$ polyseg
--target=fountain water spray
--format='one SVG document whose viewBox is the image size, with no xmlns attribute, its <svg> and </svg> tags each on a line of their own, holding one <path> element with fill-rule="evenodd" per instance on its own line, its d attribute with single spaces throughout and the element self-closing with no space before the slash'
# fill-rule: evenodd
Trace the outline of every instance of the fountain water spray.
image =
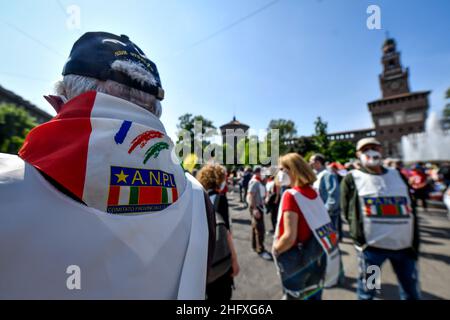
<svg viewBox="0 0 450 320">
<path fill-rule="evenodd" d="M 402 142 L 403 158 L 404 162 L 427 162 L 450 161 L 450 134 L 448 131 L 444 131 L 441 126 L 440 121 L 436 113 L 431 113 L 427 119 L 425 125 L 425 132 L 407 135 L 402 137 Z"/>
</svg>

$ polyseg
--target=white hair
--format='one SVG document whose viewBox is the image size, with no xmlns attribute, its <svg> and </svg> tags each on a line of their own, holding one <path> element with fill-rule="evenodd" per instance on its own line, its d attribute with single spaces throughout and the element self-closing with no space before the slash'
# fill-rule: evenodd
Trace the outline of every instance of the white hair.
<svg viewBox="0 0 450 320">
<path fill-rule="evenodd" d="M 138 105 L 149 111 L 159 118 L 161 115 L 162 110 L 160 102 L 155 96 L 137 89 L 133 88 L 111 80 L 102 81 L 94 78 L 77 75 L 65 75 L 63 79 L 55 84 L 55 90 L 57 94 L 65 97 L 69 100 L 87 91 L 95 91 L 105 93 L 128 101 Z M 156 81 L 152 74 L 147 71 L 137 64 L 127 61 L 116 61 L 110 66 L 115 70 L 122 72 L 142 84 L 156 85 Z"/>
</svg>

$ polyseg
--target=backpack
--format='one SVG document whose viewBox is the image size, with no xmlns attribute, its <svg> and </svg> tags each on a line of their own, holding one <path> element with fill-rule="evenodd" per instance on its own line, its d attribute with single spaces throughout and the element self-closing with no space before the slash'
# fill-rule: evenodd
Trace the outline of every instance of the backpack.
<svg viewBox="0 0 450 320">
<path fill-rule="evenodd" d="M 227 238 L 228 230 L 226 227 L 225 222 L 222 216 L 218 213 L 219 195 L 216 195 L 214 199 L 214 205 L 216 221 L 216 237 L 214 255 L 213 254 L 212 265 L 208 277 L 208 284 L 216 280 L 220 277 L 224 275 L 232 266 L 231 253 Z"/>
</svg>

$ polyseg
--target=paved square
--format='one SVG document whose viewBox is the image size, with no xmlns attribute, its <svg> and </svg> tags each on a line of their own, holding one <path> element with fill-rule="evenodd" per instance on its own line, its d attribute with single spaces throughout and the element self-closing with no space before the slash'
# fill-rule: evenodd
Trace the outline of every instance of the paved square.
<svg viewBox="0 0 450 320">
<path fill-rule="evenodd" d="M 232 230 L 241 269 L 240 273 L 235 280 L 236 289 L 233 293 L 233 299 L 281 299 L 282 295 L 280 282 L 273 262 L 263 260 L 251 249 L 251 236 L 250 213 L 239 201 L 239 195 L 235 193 L 229 193 L 228 197 L 230 202 L 230 214 L 232 221 Z M 422 299 L 450 299 L 450 222 L 443 211 L 432 208 L 428 214 L 419 209 L 419 218 L 421 237 L 421 253 L 419 261 L 419 270 Z M 356 288 L 357 266 L 355 251 L 351 240 L 348 236 L 348 226 L 344 224 L 345 235 L 341 247 L 346 277 L 345 286 L 324 290 L 323 299 L 334 300 L 356 300 Z M 390 264 L 385 262 L 382 269 L 382 281 L 380 299 L 399 299 L 397 281 Z M 266 249 L 270 250 L 272 242 L 272 235 L 266 234 Z M 271 224 L 268 214 L 265 218 L 266 231 L 271 229 Z"/>
</svg>

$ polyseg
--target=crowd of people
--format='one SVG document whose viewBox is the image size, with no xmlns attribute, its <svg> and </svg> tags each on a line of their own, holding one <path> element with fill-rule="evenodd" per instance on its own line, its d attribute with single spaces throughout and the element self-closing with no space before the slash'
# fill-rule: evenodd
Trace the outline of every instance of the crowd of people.
<svg viewBox="0 0 450 320">
<path fill-rule="evenodd" d="M 403 167 L 400 161 L 390 159 L 383 165 L 382 145 L 374 138 L 361 139 L 356 146 L 356 161 L 343 165 L 316 153 L 307 161 L 297 153 L 284 154 L 273 167 L 250 167 L 228 170 L 218 164 L 206 164 L 191 176 L 173 156 L 174 145 L 160 119 L 164 94 L 156 66 L 127 36 L 101 32 L 90 32 L 83 35 L 74 45 L 56 88 L 57 94 L 45 97 L 58 113 L 52 120 L 33 129 L 28 135 L 18 155 L 0 154 L 0 200 L 2 207 L 0 218 L 0 298 L 63 299 L 187 299 L 231 300 L 234 279 L 240 272 L 239 259 L 234 244 L 227 194 L 229 190 L 239 189 L 239 199 L 248 210 L 251 227 L 251 247 L 263 260 L 275 261 L 286 300 L 321 300 L 323 289 L 341 284 L 345 279 L 339 244 L 343 236 L 342 226 L 344 218 L 358 253 L 359 271 L 357 294 L 359 299 L 373 299 L 377 290 L 368 284 L 368 266 L 380 266 L 389 259 L 398 277 L 401 298 L 420 299 L 418 268 L 419 238 L 416 207 L 419 202 L 426 210 L 429 198 L 442 199 L 450 206 L 449 167 L 418 164 L 410 168 Z M 270 214 L 271 229 L 266 233 L 265 214 Z M 267 249 L 266 234 L 273 234 L 272 246 Z M 78 274 L 70 274 L 70 270 L 79 270 Z"/>
<path fill-rule="evenodd" d="M 323 288 L 344 284 L 345 280 L 343 263 L 339 255 L 339 242 L 343 236 L 342 226 L 344 218 L 349 225 L 349 230 L 357 251 L 359 270 L 357 293 L 358 299 L 373 299 L 377 291 L 367 287 L 367 267 L 375 265 L 380 267 L 386 260 L 390 260 L 398 277 L 401 299 L 420 299 L 417 265 L 419 240 L 416 210 L 419 204 L 426 212 L 429 204 L 444 203 L 450 194 L 449 165 L 445 163 L 437 164 L 412 164 L 406 168 L 400 160 L 383 158 L 381 145 L 375 138 L 366 138 L 358 142 L 356 160 L 343 164 L 333 162 L 320 153 L 312 155 L 307 163 L 300 155 L 293 153 L 281 157 L 277 166 L 232 167 L 227 173 L 227 187 L 223 183 L 219 191 L 225 199 L 228 190 L 239 192 L 239 201 L 248 209 L 251 222 L 252 248 L 262 259 L 275 261 L 281 277 L 285 299 L 320 299 Z M 315 239 L 310 216 L 319 217 L 324 211 L 332 225 L 327 236 L 320 234 Z M 331 277 L 335 280 L 327 282 L 327 271 L 320 263 L 330 263 L 330 254 L 334 249 L 339 266 Z M 324 238 L 329 239 L 330 248 L 315 246 L 311 244 Z M 273 246 L 269 252 L 264 245 L 267 234 L 274 237 Z M 294 256 L 302 257 L 311 263 L 306 267 L 303 260 L 296 261 L 297 267 L 293 266 Z M 270 230 L 266 232 L 264 214 L 270 215 Z M 284 255 L 290 261 L 288 266 L 283 264 Z M 295 268 L 294 272 L 285 270 Z"/>
</svg>

